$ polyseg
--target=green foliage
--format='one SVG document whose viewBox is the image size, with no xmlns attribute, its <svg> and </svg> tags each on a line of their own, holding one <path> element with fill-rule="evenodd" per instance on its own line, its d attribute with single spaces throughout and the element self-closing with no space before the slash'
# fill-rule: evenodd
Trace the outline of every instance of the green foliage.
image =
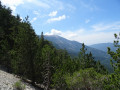
<svg viewBox="0 0 120 90">
<path fill-rule="evenodd" d="M 64 73 L 63 69 L 57 69 L 53 75 L 52 77 L 53 79 L 52 78 L 53 84 L 51 86 L 55 88 L 64 90 L 64 88 L 66 88 L 65 78 L 64 77 Z"/>
<path fill-rule="evenodd" d="M 69 88 L 69 89 L 73 90 L 76 89 L 74 90 L 78 89 L 83 90 L 81 89 L 87 90 L 91 89 L 89 90 L 93 89 L 94 90 L 98 89 L 102 89 L 103 85 L 102 84 L 103 76 L 95 71 L 95 69 L 91 68 L 88 69 L 86 69 L 82 70 L 82 69 L 78 71 L 73 73 L 73 75 L 68 74 L 68 75 L 65 76 L 66 82 Z"/>
<path fill-rule="evenodd" d="M 14 83 L 13 88 L 16 90 L 25 90 L 25 85 L 23 85 L 21 81 L 17 81 L 19 82 Z"/>
<path fill-rule="evenodd" d="M 102 64 L 98 61 L 95 61 L 93 56 L 92 55 L 91 51 L 89 54 L 86 53 L 87 49 L 86 50 L 85 46 L 83 42 L 82 47 L 80 50 L 79 57 L 78 60 L 77 58 L 78 62 L 79 66 L 78 64 L 79 68 L 80 69 L 91 68 L 91 67 L 95 68 L 95 69 L 98 73 L 107 74 L 107 71 L 103 65 L 100 65 Z"/>
<path fill-rule="evenodd" d="M 116 88 L 114 89 L 119 88 L 120 81 L 120 77 L 119 73 L 120 69 L 120 64 L 119 60 L 120 56 L 120 48 L 117 49 L 116 52 L 112 52 L 109 48 L 109 53 L 113 58 L 114 62 L 112 62 L 112 64 L 115 69 L 115 73 L 110 75 L 106 75 L 107 71 L 104 67 L 99 61 L 95 61 L 91 52 L 86 54 L 87 50 L 84 44 L 82 44 L 78 58 L 74 58 L 72 59 L 69 55 L 66 50 L 63 50 L 55 49 L 51 42 L 48 41 L 44 39 L 44 36 L 42 31 L 40 39 L 35 33 L 33 28 L 28 20 L 28 15 L 22 22 L 19 15 L 15 16 L 14 17 L 11 13 L 12 11 L 8 8 L 7 8 L 0 3 L 0 21 L 3 21 L 1 22 L 0 23 L 0 65 L 7 67 L 8 71 L 10 71 L 22 77 L 23 78 L 30 79 L 32 82 L 32 84 L 38 83 L 46 85 L 44 89 L 48 90 L 52 88 L 60 89 L 65 90 L 69 88 L 70 89 L 101 89 L 106 88 L 104 89 L 109 89 L 113 87 Z M 16 82 L 14 86 L 17 88 L 22 88 L 22 86 L 21 82 Z M 118 43 L 119 44 L 117 35 L 115 35 L 117 41 L 115 42 L 117 47 L 119 47 Z"/>
<path fill-rule="evenodd" d="M 108 46 L 108 55 L 109 53 L 112 58 L 111 61 L 112 68 L 113 67 L 115 72 L 118 73 L 120 73 L 120 42 L 119 44 L 120 37 L 120 33 L 119 35 L 115 34 L 114 35 L 116 40 L 114 42 L 114 46 L 118 48 L 117 49 L 116 52 L 111 51 L 111 50 Z"/>
<path fill-rule="evenodd" d="M 113 74 L 108 75 L 104 80 L 103 84 L 104 82 L 104 89 L 107 90 L 119 90 L 120 88 L 120 75 L 117 75 L 113 73 Z"/>
<path fill-rule="evenodd" d="M 77 58 L 78 56 L 79 51 L 80 53 L 79 49 L 82 48 L 82 44 L 78 42 L 74 41 L 71 41 L 59 36 L 54 35 L 48 36 L 50 35 L 46 35 L 45 38 L 46 39 L 52 42 L 54 46 L 58 49 L 66 49 L 68 53 L 69 53 L 72 58 Z M 91 47 L 85 45 L 86 49 L 87 47 L 87 52 L 85 52 L 89 54 L 91 52 L 94 57 L 95 62 L 96 61 L 100 60 L 100 63 L 105 66 L 106 70 L 107 68 L 109 72 L 113 72 L 112 69 L 112 67 L 110 65 L 110 60 L 109 62 L 110 57 L 107 53 L 97 49 L 94 48 L 96 47 L 91 48 Z M 108 44 L 107 48 L 109 46 Z"/>
<path fill-rule="evenodd" d="M 52 49 L 49 45 L 45 45 L 42 50 L 42 56 L 44 61 L 43 66 L 44 71 L 43 72 L 44 81 L 42 82 L 45 84 L 46 88 L 46 90 L 48 90 L 50 87 L 51 76 L 52 68 L 52 62 L 54 53 L 54 49 Z"/>
<path fill-rule="evenodd" d="M 105 80 L 105 83 L 107 83 L 105 87 L 105 88 L 109 89 L 112 88 L 118 90 L 120 87 L 120 42 L 119 44 L 120 37 L 120 33 L 119 35 L 115 34 L 114 35 L 116 40 L 114 42 L 114 46 L 117 47 L 117 48 L 116 52 L 111 51 L 110 47 L 109 49 L 108 47 L 108 55 L 109 53 L 112 58 L 111 60 L 111 64 L 114 69 L 114 73 L 109 76 L 107 80 Z"/>
<path fill-rule="evenodd" d="M 55 57 L 55 59 L 53 60 L 55 60 L 53 65 L 54 71 L 52 75 L 52 85 L 50 86 L 57 88 L 58 89 L 62 89 L 66 88 L 66 83 L 65 82 L 64 75 L 69 72 L 70 73 L 74 72 L 74 68 L 72 67 L 73 65 L 72 61 L 70 57 L 66 51 L 67 50 L 57 50 L 55 54 L 56 54 Z"/>
</svg>

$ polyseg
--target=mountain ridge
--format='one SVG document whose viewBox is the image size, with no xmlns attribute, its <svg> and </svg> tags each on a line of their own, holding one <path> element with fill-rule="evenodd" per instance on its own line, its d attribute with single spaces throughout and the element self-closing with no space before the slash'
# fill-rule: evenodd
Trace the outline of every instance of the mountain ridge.
<svg viewBox="0 0 120 90">
<path fill-rule="evenodd" d="M 97 44 L 89 45 L 89 47 L 93 47 L 99 50 L 101 50 L 105 52 L 107 52 L 107 48 L 110 47 L 112 52 L 113 50 L 115 52 L 117 48 L 116 46 L 115 48 L 113 43 L 99 43 Z"/>
<path fill-rule="evenodd" d="M 63 49 L 67 50 L 67 51 L 70 55 L 72 57 L 78 57 L 78 53 L 80 52 L 80 48 L 82 48 L 82 43 L 76 42 L 78 41 L 73 41 L 69 40 L 57 35 L 44 35 L 44 38 L 49 41 L 52 42 L 53 46 L 54 46 L 58 49 Z M 99 50 L 95 48 L 85 45 L 87 49 L 87 53 L 91 53 L 90 52 L 94 55 L 93 56 L 97 62 L 99 60 L 101 63 L 103 65 L 108 69 L 110 70 L 108 71 L 112 70 L 110 63 L 110 55 L 106 54 L 108 53 L 101 50 Z M 39 36 L 40 38 L 40 35 Z"/>
</svg>

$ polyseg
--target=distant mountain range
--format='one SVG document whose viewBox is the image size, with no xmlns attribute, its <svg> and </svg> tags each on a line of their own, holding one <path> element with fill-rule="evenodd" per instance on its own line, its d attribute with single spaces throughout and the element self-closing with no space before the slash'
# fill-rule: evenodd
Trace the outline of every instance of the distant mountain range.
<svg viewBox="0 0 120 90">
<path fill-rule="evenodd" d="M 100 50 L 101 50 L 105 52 L 107 52 L 107 48 L 110 47 L 112 51 L 114 51 L 115 52 L 117 48 L 113 46 L 115 45 L 112 43 L 98 43 L 100 44 L 94 44 L 89 46 L 97 49 Z"/>
<path fill-rule="evenodd" d="M 58 49 L 66 49 L 71 56 L 72 57 L 77 57 L 79 52 L 80 52 L 80 48 L 82 48 L 82 43 L 80 43 L 76 41 L 71 41 L 59 36 L 55 35 L 46 35 L 43 37 L 47 40 L 52 42 L 54 46 Z M 96 60 L 100 60 L 101 64 L 102 64 L 110 70 L 111 70 L 110 61 L 110 57 L 106 52 L 107 48 L 106 50 L 102 49 L 104 48 L 102 47 L 99 48 L 99 45 L 97 48 L 97 44 L 89 46 L 86 46 L 87 50 L 87 53 L 92 52 L 93 56 L 95 59 Z M 103 46 L 108 46 L 106 45 L 108 44 L 104 45 Z M 104 47 L 105 48 L 107 47 Z"/>
</svg>

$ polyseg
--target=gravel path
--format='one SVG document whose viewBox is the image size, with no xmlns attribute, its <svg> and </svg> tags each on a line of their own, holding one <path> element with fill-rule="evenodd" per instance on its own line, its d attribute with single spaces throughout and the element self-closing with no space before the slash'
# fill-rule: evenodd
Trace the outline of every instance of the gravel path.
<svg viewBox="0 0 120 90">
<path fill-rule="evenodd" d="M 13 90 L 13 85 L 20 80 L 20 79 L 11 74 L 4 71 L 0 70 L 0 90 Z M 25 90 L 39 90 L 34 88 L 34 87 L 27 83 L 23 82 L 21 83 L 25 85 Z"/>
</svg>

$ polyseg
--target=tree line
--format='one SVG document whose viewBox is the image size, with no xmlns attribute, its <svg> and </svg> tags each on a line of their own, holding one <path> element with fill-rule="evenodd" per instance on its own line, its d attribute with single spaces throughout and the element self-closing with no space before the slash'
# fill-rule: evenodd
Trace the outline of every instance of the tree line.
<svg viewBox="0 0 120 90">
<path fill-rule="evenodd" d="M 112 88 L 115 90 L 116 88 L 116 90 L 120 88 L 120 50 L 119 39 L 119 35 L 115 34 L 115 38 L 117 39 L 114 43 L 117 48 L 118 46 L 118 49 L 114 52 L 112 52 L 109 47 L 108 50 L 108 54 L 110 54 L 112 58 L 111 60 L 111 64 L 114 68 L 114 73 L 110 74 L 108 72 L 105 67 L 101 65 L 100 61 L 95 61 L 93 57 L 91 51 L 90 53 L 86 53 L 87 49 L 86 49 L 84 44 L 82 44 L 82 47 L 77 58 L 73 58 L 68 54 L 66 50 L 58 49 L 55 48 L 52 44 L 52 43 L 44 39 L 44 37 L 43 32 L 42 32 L 40 37 L 37 36 L 29 21 L 29 17 L 28 16 L 23 20 L 22 21 L 19 15 L 15 16 L 12 15 L 12 13 L 11 9 L 1 4 L 1 1 L 0 3 L 0 65 L 6 67 L 8 72 L 13 73 L 22 77 L 22 78 L 31 80 L 33 85 L 37 83 L 45 85 L 44 90 L 49 90 L 52 88 L 63 90 L 79 90 L 77 89 L 84 90 L 89 90 L 93 89 L 94 90 L 99 89 L 103 89 L 107 90 Z"/>
</svg>

